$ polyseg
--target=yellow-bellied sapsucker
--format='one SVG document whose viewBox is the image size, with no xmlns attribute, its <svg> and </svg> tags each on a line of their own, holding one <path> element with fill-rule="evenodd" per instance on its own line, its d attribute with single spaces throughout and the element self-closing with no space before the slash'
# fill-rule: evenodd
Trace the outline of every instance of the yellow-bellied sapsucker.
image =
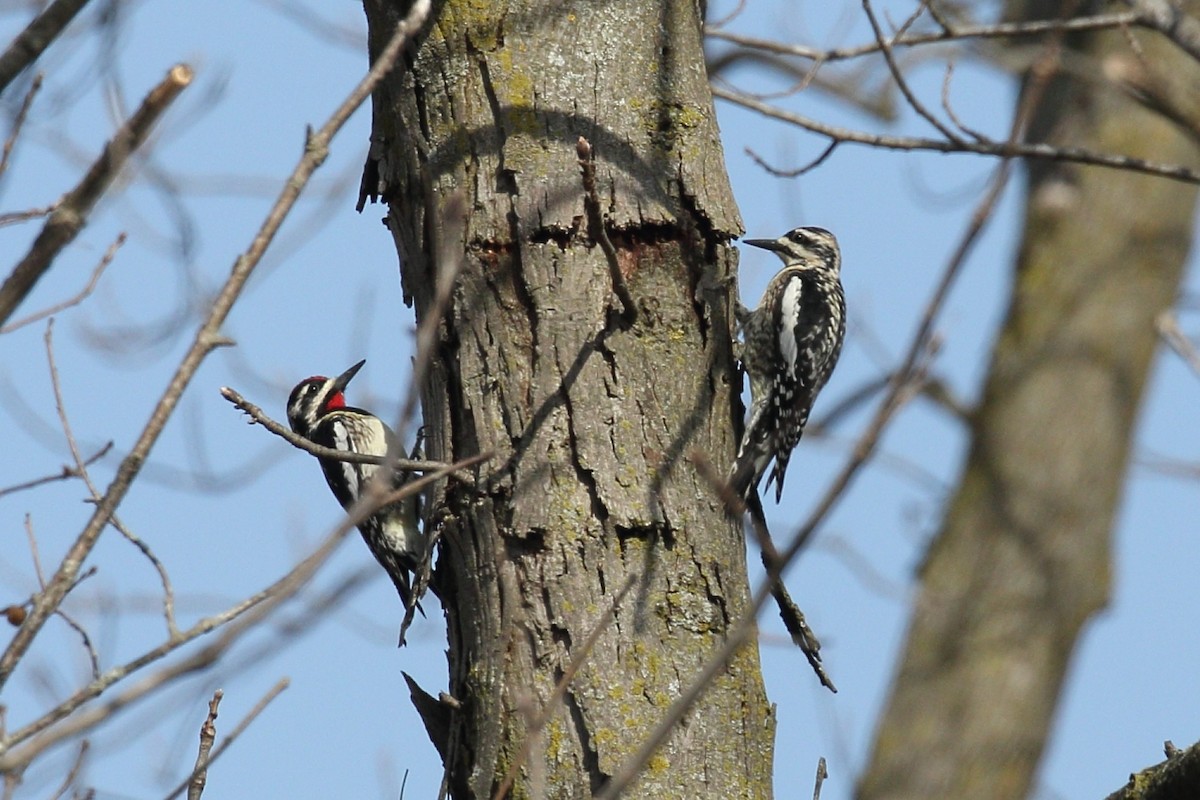
<svg viewBox="0 0 1200 800">
<path fill-rule="evenodd" d="M 313 376 L 299 383 L 291 392 L 287 406 L 287 417 L 293 431 L 317 444 L 337 450 L 385 457 L 393 447 L 396 436 L 382 420 L 367 411 L 346 405 L 344 390 L 366 361 L 360 361 L 337 377 Z M 416 570 L 424 556 L 425 539 L 419 528 L 419 495 L 413 495 L 405 499 L 382 507 L 358 524 L 358 528 L 371 553 L 392 580 L 406 609 L 412 605 L 411 573 Z M 327 483 L 345 510 L 351 509 L 363 493 L 380 465 L 318 458 Z M 389 488 L 399 488 L 408 481 L 408 473 L 396 472 Z"/>
<path fill-rule="evenodd" d="M 748 420 L 730 476 L 730 485 L 744 498 L 756 487 L 772 458 L 776 461 L 766 486 L 775 481 L 777 503 L 781 497 L 782 487 L 791 452 L 800 439 L 816 397 L 826 383 L 838 360 L 845 334 L 845 301 L 840 279 L 840 250 L 833 234 L 819 227 L 799 227 L 774 240 L 743 240 L 747 244 L 775 252 L 785 265 L 768 283 L 759 306 L 752 311 L 739 305 L 737 315 L 744 339 L 741 361 L 750 380 L 752 402 Z"/>
</svg>

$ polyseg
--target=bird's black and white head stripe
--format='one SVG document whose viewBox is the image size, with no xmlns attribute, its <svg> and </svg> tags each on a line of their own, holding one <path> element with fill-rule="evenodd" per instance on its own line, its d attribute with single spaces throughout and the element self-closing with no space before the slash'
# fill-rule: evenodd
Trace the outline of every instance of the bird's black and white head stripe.
<svg viewBox="0 0 1200 800">
<path fill-rule="evenodd" d="M 841 259 L 839 246 L 833 234 L 824 228 L 810 226 L 796 228 L 776 239 L 754 239 L 742 240 L 746 244 L 772 251 L 781 259 L 786 267 L 794 267 L 832 272 L 835 277 L 840 271 Z"/>
<path fill-rule="evenodd" d="M 324 376 L 314 376 L 306 379 L 295 386 L 289 397 L 287 405 L 287 417 L 292 431 L 309 438 L 320 419 L 329 412 L 346 406 L 344 392 L 349 383 L 365 363 L 363 359 L 335 378 L 328 378 Z"/>
</svg>

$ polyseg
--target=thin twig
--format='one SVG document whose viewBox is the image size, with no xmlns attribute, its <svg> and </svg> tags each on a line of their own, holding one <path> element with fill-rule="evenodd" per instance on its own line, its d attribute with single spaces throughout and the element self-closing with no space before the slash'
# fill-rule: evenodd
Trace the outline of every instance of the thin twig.
<svg viewBox="0 0 1200 800">
<path fill-rule="evenodd" d="M 129 158 L 146 140 L 159 117 L 192 81 L 194 72 L 187 64 L 178 64 L 171 69 L 163 80 L 147 94 L 138 110 L 121 126 L 77 186 L 68 193 L 47 220 L 29 250 L 0 287 L 0 325 L 4 324 L 49 268 L 60 252 L 76 237 L 87 221 L 89 214 L 116 178 Z"/>
<path fill-rule="evenodd" d="M 174 639 L 164 642 L 125 664 L 112 668 L 36 720 L 4 737 L 0 744 L 0 774 L 24 768 L 45 750 L 64 740 L 89 730 L 109 718 L 117 711 L 147 696 L 180 677 L 209 666 L 238 639 L 254 628 L 263 617 L 296 594 L 311 578 L 355 526 L 382 506 L 405 499 L 456 469 L 468 468 L 491 457 L 490 452 L 465 459 L 451 466 L 443 473 L 433 473 L 414 480 L 397 490 L 378 498 L 365 497 L 348 510 L 346 515 L 318 547 L 284 576 L 263 589 L 222 612 L 201 620 Z M 183 645 L 218 628 L 223 628 L 223 633 L 216 641 L 185 659 L 175 662 L 102 704 L 74 714 L 84 704 L 99 696 L 115 683 L 174 652 Z M 12 747 L 38 734 L 38 738 L 16 751 Z M 69 716 L 69 720 L 55 728 L 51 725 Z"/>
<path fill-rule="evenodd" d="M 6 171 L 14 146 L 26 119 L 34 98 L 41 88 L 43 81 L 43 73 L 38 73 L 34 77 L 17 114 L 14 120 L 12 129 L 4 144 L 3 149 L 0 153 L 0 177 Z"/>
<path fill-rule="evenodd" d="M 88 656 L 93 678 L 98 677 L 100 671 L 99 658 L 91 639 L 85 628 L 69 614 L 60 608 L 55 610 L 55 615 L 59 617 L 80 636 L 81 642 Z M 26 513 L 24 524 L 40 592 L 44 591 L 46 584 L 40 561 L 39 550 L 35 533 L 33 527 L 31 514 Z M 93 566 L 75 582 L 75 586 L 95 574 L 97 569 Z"/>
<path fill-rule="evenodd" d="M 201 727 L 199 737 L 200 741 L 196 763 L 190 778 L 186 783 L 188 800 L 200 800 L 207 781 L 207 769 L 209 761 L 209 755 L 216 737 L 216 731 L 215 722 L 218 716 L 218 709 L 224 693 L 221 689 L 216 689 L 209 703 L 209 709 L 205 720 Z"/>
<path fill-rule="evenodd" d="M 163 799 L 173 800 L 187 788 L 189 792 L 189 800 L 192 800 L 190 787 L 195 780 L 198 771 L 206 768 L 217 760 L 256 719 L 275 698 L 290 686 L 290 679 L 282 678 L 264 695 L 211 753 L 201 765 L 199 758 L 193 774 L 189 776 Z"/>
<path fill-rule="evenodd" d="M 774 177 L 787 178 L 793 178 L 800 177 L 824 163 L 833 153 L 841 142 L 833 139 L 826 148 L 814 159 L 806 164 L 796 168 L 785 170 L 777 168 L 771 165 L 752 148 L 747 147 L 743 150 L 757 165 Z"/>
<path fill-rule="evenodd" d="M 351 463 L 380 465 L 387 464 L 397 470 L 408 472 L 420 472 L 424 473 L 445 470 L 449 465 L 444 462 L 398 458 L 340 450 L 319 445 L 292 431 L 286 426 L 271 418 L 258 406 L 250 402 L 235 390 L 229 387 L 221 387 L 219 391 L 222 397 L 251 418 L 251 424 L 258 424 L 295 447 L 320 458 Z M 451 476 L 470 484 L 475 483 L 470 474 L 465 472 Z"/>
<path fill-rule="evenodd" d="M 0 489 L 0 497 L 13 493 L 34 488 L 49 483 L 81 477 L 77 467 L 63 465 L 60 471 L 52 475 L 41 477 L 22 483 Z M 89 466 L 104 457 L 113 448 L 113 442 L 109 441 L 97 452 L 85 460 L 85 465 Z"/>
<path fill-rule="evenodd" d="M 135 534 L 114 514 L 110 520 L 110 524 L 128 541 L 136 547 L 146 558 L 158 574 L 163 593 L 163 613 L 169 637 L 173 638 L 179 636 L 179 630 L 175 616 L 173 587 L 165 566 L 145 541 Z"/>
<path fill-rule="evenodd" d="M 1112 29 L 1130 25 L 1153 27 L 1148 21 L 1144 23 L 1135 12 L 1119 12 L 1075 18 L 1003 23 L 946 28 L 939 32 L 909 35 L 893 39 L 890 43 L 892 49 L 942 43 L 970 39 L 1029 37 L 1050 33 L 1072 33 Z M 826 50 L 753 37 L 706 26 L 705 33 L 708 37 L 728 41 L 743 47 L 773 53 L 829 62 L 843 61 L 880 52 L 879 41 L 849 47 Z"/>
<path fill-rule="evenodd" d="M 608 610 L 593 627 L 578 653 L 574 655 L 570 663 L 556 684 L 553 692 L 537 715 L 531 719 L 520 751 L 509 767 L 504 779 L 493 795 L 492 800 L 503 800 L 513 787 L 517 774 L 532 751 L 534 738 L 542 731 L 552 715 L 558 708 L 575 676 L 590 656 L 591 652 L 602 634 L 614 621 L 621 603 L 639 577 L 637 573 L 630 573 L 624 585 L 613 599 Z"/>
<path fill-rule="evenodd" d="M 833 126 L 801 115 L 785 111 L 754 99 L 744 94 L 713 85 L 713 96 L 774 119 L 797 126 L 841 143 L 854 143 L 885 149 L 985 155 L 1006 159 L 1017 158 L 1078 163 L 1152 175 L 1192 184 L 1200 183 L 1200 171 L 1179 165 L 1164 164 L 1135 157 L 1094 152 L 1086 149 L 1010 140 L 1004 141 L 974 142 L 962 140 L 955 142 L 929 138 L 882 135 Z"/>
<path fill-rule="evenodd" d="M 617 252 L 608 235 L 606 228 L 606 223 L 596 185 L 596 171 L 593 148 L 589 141 L 581 135 L 577 141 L 577 153 L 585 196 L 584 203 L 591 235 L 600 247 L 605 257 L 614 291 L 621 303 L 623 310 L 623 316 L 627 324 L 632 325 L 637 319 L 638 314 L 635 301 L 622 272 Z"/>
<path fill-rule="evenodd" d="M 16 321 L 0 327 L 0 335 L 6 334 L 72 307 L 79 304 L 93 292 L 101 276 L 105 270 L 113 261 L 117 252 L 127 239 L 126 234 L 122 231 L 106 251 L 94 269 L 87 283 L 79 293 L 68 299 Z"/>
<path fill-rule="evenodd" d="M 31 515 L 26 512 L 24 523 L 26 533 L 36 577 L 39 585 L 39 589 L 44 589 L 45 585 L 45 579 L 40 559 L 39 550 L 35 534 L 33 528 Z"/>
<path fill-rule="evenodd" d="M 57 792 L 52 796 L 51 800 L 57 800 L 65 795 L 78 778 L 82 770 L 85 758 L 90 748 L 90 744 L 87 740 L 83 740 L 80 744 L 77 754 L 68 773 L 65 777 Z"/>
<path fill-rule="evenodd" d="M 954 68 L 954 62 L 947 62 L 941 92 L 941 104 L 943 109 L 952 122 L 962 131 L 973 138 L 978 142 L 987 142 L 991 140 L 982 133 L 966 125 L 955 113 L 950 102 L 950 91 Z"/>
<path fill-rule="evenodd" d="M 220 329 L 249 278 L 314 172 L 326 158 L 330 141 L 383 78 L 391 72 L 409 38 L 424 22 L 430 10 L 430 0 L 416 0 L 367 74 L 319 131 L 309 137 L 304 153 L 246 252 L 237 259 L 227 281 L 215 298 L 209 312 L 134 446 L 118 467 L 117 473 L 84 529 L 71 546 L 46 591 L 38 598 L 25 622 L 10 641 L 0 658 L 0 692 L 52 611 L 56 608 L 106 525 L 139 473 L 186 388 L 209 353 L 223 342 Z"/>
<path fill-rule="evenodd" d="M 819 757 L 814 785 L 813 800 L 820 800 L 821 791 L 824 782 L 828 777 L 826 762 L 825 757 Z"/>
<path fill-rule="evenodd" d="M 781 576 L 774 583 L 771 590 L 782 620 L 794 644 L 802 651 L 821 684 L 836 694 L 837 689 L 825 671 L 820 656 L 821 643 L 807 622 L 804 614 L 791 597 L 782 579 L 783 570 L 776 567 L 779 560 L 778 552 L 767 526 L 760 501 L 756 494 L 751 496 L 747 504 L 701 450 L 695 450 L 688 457 L 700 474 L 717 493 L 728 513 L 738 519 L 749 509 L 751 521 L 751 530 L 758 543 L 765 570 L 777 572 Z"/>
<path fill-rule="evenodd" d="M 76 440 L 67 414 L 53 347 L 53 317 L 47 324 L 44 338 L 53 393 L 55 398 L 56 409 L 68 447 L 75 461 L 75 469 L 87 488 L 93 502 L 100 502 L 101 496 L 97 487 L 91 479 Z M 169 638 L 179 634 L 174 615 L 174 597 L 172 585 L 165 567 L 148 545 L 125 526 L 114 513 L 108 521 L 125 538 L 137 547 L 150 562 L 159 576 L 164 595 L 163 603 Z M 93 658 L 95 678 L 99 675 L 98 662 Z"/>
<path fill-rule="evenodd" d="M 55 211 L 61 203 L 61 198 L 47 206 L 24 210 L 24 211 L 0 213 L 0 227 L 4 227 L 29 220 L 47 216 Z"/>
<path fill-rule="evenodd" d="M 781 619 L 793 642 L 802 651 L 822 686 L 836 694 L 838 690 L 825 670 L 820 655 L 821 643 L 809 625 L 803 612 L 791 597 L 782 577 L 784 569 L 780 564 L 780 557 L 768 528 L 760 500 L 756 495 L 751 498 L 751 527 L 756 531 L 756 537 L 760 542 L 760 554 L 763 565 L 769 574 L 777 572 L 779 576 L 772 588 L 772 595 L 776 602 Z"/>
<path fill-rule="evenodd" d="M 915 95 L 909 86 L 893 56 L 892 48 L 881 28 L 872 8 L 870 0 L 862 0 L 863 8 L 885 61 L 900 91 L 912 109 L 928 122 L 948 140 L 956 144 L 962 142 L 961 138 L 926 108 Z"/>
<path fill-rule="evenodd" d="M 1190 368 L 1200 378 L 1200 351 L 1183 332 L 1174 313 L 1170 311 L 1164 311 L 1157 317 L 1156 324 L 1160 337 Z"/>
</svg>

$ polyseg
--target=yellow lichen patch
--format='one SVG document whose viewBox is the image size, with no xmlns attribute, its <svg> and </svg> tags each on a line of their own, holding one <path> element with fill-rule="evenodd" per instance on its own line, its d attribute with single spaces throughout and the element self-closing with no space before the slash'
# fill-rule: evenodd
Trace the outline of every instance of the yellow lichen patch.
<svg viewBox="0 0 1200 800">
<path fill-rule="evenodd" d="M 465 31 L 467 39 L 474 48 L 485 52 L 493 50 L 499 45 L 505 6 L 486 0 L 447 0 L 438 19 L 438 24 L 456 35 L 460 35 Z"/>
<path fill-rule="evenodd" d="M 597 748 L 609 746 L 617 742 L 619 738 L 615 731 L 610 728 L 603 727 L 596 730 L 592 738 Z"/>
</svg>

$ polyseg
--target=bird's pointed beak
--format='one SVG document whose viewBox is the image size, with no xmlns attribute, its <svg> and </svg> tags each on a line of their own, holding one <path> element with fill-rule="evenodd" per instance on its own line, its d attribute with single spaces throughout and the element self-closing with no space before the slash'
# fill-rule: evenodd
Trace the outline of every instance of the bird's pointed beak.
<svg viewBox="0 0 1200 800">
<path fill-rule="evenodd" d="M 349 383 L 365 363 L 365 359 L 358 362 L 341 374 L 333 381 L 333 390 L 338 393 L 343 392 Z"/>
<path fill-rule="evenodd" d="M 775 252 L 779 252 L 783 250 L 784 246 L 779 240 L 773 239 L 744 239 L 740 241 L 744 244 Z"/>
</svg>

